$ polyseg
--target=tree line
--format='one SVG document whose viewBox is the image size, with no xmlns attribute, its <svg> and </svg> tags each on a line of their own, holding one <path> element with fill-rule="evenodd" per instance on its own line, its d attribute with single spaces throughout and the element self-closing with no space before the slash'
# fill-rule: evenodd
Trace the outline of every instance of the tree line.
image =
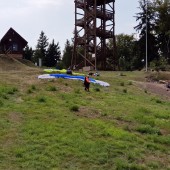
<svg viewBox="0 0 170 170">
<path fill-rule="evenodd" d="M 133 28 L 138 32 L 138 37 L 136 37 L 136 34 L 129 35 L 123 34 L 116 35 L 116 47 L 117 45 L 116 52 L 117 52 L 116 63 L 118 63 L 118 69 L 125 70 L 130 70 L 141 69 L 145 67 L 146 59 L 149 67 L 153 69 L 170 70 L 170 13 L 170 0 L 139 0 L 139 13 L 135 14 L 137 25 Z M 113 44 L 112 40 L 109 40 L 108 45 L 110 50 Z M 147 54 L 147 59 L 146 57 Z"/>
<path fill-rule="evenodd" d="M 107 45 L 108 50 L 106 66 L 107 69 L 113 70 L 113 68 L 117 70 L 132 70 L 141 69 L 145 67 L 146 59 L 149 67 L 153 69 L 170 70 L 170 0 L 139 0 L 139 11 L 135 16 L 137 25 L 133 28 L 136 30 L 137 34 L 128 35 L 126 34 L 119 34 L 115 36 L 116 40 L 116 58 L 113 59 L 112 55 L 113 51 L 113 44 L 112 39 L 108 40 Z M 36 48 L 34 51 L 27 46 L 25 50 L 25 58 L 36 62 L 38 58 L 41 58 L 44 66 L 53 67 L 58 65 L 63 68 L 68 68 L 71 64 L 73 49 L 74 46 L 72 41 L 66 40 L 65 46 L 62 58 L 61 57 L 61 53 L 59 43 L 55 44 L 54 40 L 50 43 L 47 42 L 49 41 L 42 30 Z M 78 55 L 77 60 L 81 61 L 82 59 Z M 81 48 L 78 51 L 83 52 Z M 146 51 L 147 53 L 147 59 L 146 56 Z"/>
<path fill-rule="evenodd" d="M 32 61 L 38 65 L 39 63 L 39 59 L 41 59 L 42 65 L 43 66 L 52 67 L 56 66 L 59 61 L 60 63 L 61 57 L 61 53 L 60 49 L 59 42 L 55 43 L 54 38 L 51 43 L 48 42 L 48 38 L 47 37 L 43 31 L 41 31 L 39 38 L 37 42 L 36 49 L 34 50 L 30 47 L 27 45 L 24 50 L 24 59 L 26 59 Z"/>
</svg>

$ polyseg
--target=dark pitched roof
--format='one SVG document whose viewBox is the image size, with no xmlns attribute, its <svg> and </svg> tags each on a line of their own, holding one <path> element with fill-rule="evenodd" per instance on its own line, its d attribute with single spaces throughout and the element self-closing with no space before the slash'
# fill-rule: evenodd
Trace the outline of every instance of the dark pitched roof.
<svg viewBox="0 0 170 170">
<path fill-rule="evenodd" d="M 7 38 L 10 38 L 8 37 L 13 38 L 15 36 L 16 38 L 16 36 L 21 40 L 24 45 L 27 45 L 28 42 L 20 35 L 12 28 L 11 27 L 3 37 L 2 36 L 1 42 Z"/>
</svg>

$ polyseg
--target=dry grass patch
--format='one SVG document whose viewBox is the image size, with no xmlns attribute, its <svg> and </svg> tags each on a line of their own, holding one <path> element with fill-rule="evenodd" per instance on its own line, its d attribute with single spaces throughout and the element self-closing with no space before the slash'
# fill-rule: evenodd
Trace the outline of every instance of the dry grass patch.
<svg viewBox="0 0 170 170">
<path fill-rule="evenodd" d="M 99 110 L 95 110 L 90 108 L 84 107 L 80 107 L 79 110 L 80 111 L 75 113 L 77 116 L 89 118 L 93 119 L 101 117 L 101 112 Z"/>
<path fill-rule="evenodd" d="M 22 119 L 21 113 L 13 112 L 12 112 L 8 114 L 8 120 L 12 123 L 17 123 L 17 124 L 21 123 Z"/>
</svg>

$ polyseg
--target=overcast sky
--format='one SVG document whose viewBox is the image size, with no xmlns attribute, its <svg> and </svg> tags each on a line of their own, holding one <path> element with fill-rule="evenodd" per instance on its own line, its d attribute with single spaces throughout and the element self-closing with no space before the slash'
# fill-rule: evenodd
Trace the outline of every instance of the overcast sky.
<svg viewBox="0 0 170 170">
<path fill-rule="evenodd" d="M 28 45 L 34 49 L 36 45 L 41 31 L 44 31 L 50 43 L 53 39 L 60 44 L 61 50 L 63 50 L 66 39 L 70 40 L 73 36 L 74 24 L 74 0 L 0 0 L 1 7 L 0 10 L 0 40 L 10 27 L 11 27 L 16 31 L 24 38 L 28 41 Z M 138 0 L 116 0 L 115 7 L 115 17 L 116 23 L 115 30 L 116 34 L 124 33 L 129 34 L 135 33 L 133 27 L 137 25 L 134 17 L 138 10 L 139 5 Z"/>
</svg>

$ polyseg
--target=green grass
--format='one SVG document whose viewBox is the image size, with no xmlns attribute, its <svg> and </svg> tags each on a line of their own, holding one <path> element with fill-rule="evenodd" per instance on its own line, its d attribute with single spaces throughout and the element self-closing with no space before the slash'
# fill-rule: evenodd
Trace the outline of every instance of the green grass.
<svg viewBox="0 0 170 170">
<path fill-rule="evenodd" d="M 84 170 L 88 169 L 93 170 L 148 170 L 152 169 L 157 170 L 168 170 L 170 167 L 169 156 L 170 152 L 169 148 L 170 144 L 170 101 L 152 95 L 137 87 L 133 81 L 143 80 L 145 76 L 143 72 L 126 72 L 122 74 L 127 76 L 121 76 L 116 72 L 101 72 L 99 79 L 110 83 L 111 87 L 102 87 L 91 84 L 89 93 L 85 91 L 81 81 L 60 79 L 51 81 L 45 80 L 35 80 L 33 84 L 22 83 L 16 77 L 16 81 L 12 84 L 8 81 L 4 84 L 0 83 L 0 169 L 27 169 L 56 170 L 69 169 L 73 170 L 77 169 Z M 10 74 L 8 80 L 10 80 Z"/>
</svg>

